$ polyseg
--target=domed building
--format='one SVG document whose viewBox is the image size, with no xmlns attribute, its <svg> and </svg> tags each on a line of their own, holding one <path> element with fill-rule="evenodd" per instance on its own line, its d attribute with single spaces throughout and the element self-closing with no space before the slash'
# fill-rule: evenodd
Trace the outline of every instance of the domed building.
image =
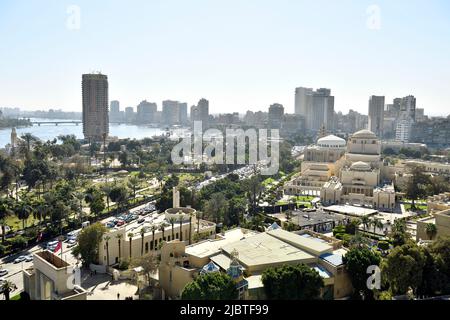
<svg viewBox="0 0 450 320">
<path fill-rule="evenodd" d="M 336 170 L 337 172 L 336 177 L 325 183 L 321 191 L 321 199 L 323 204 L 341 204 L 360 205 L 375 208 L 379 208 L 391 210 L 395 207 L 395 193 L 392 186 L 384 186 L 380 185 L 382 180 L 381 173 L 383 164 L 381 160 L 381 141 L 374 133 L 369 130 L 360 130 L 352 135 L 348 140 L 347 149 L 343 159 Z"/>
<path fill-rule="evenodd" d="M 284 190 L 286 194 L 297 195 L 304 194 L 315 195 L 319 195 L 322 187 L 335 173 L 335 162 L 342 158 L 346 150 L 346 141 L 343 139 L 334 135 L 328 135 L 318 139 L 315 145 L 309 146 L 305 149 L 303 161 L 301 165 L 301 175 L 295 178 L 290 182 L 286 184 Z"/>
</svg>

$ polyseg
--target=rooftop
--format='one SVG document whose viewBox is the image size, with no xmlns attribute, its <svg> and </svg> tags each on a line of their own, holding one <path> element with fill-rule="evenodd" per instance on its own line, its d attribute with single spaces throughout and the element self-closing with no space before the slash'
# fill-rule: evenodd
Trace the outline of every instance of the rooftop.
<svg viewBox="0 0 450 320">
<path fill-rule="evenodd" d="M 239 241 L 231 243 L 223 247 L 223 249 L 228 255 L 235 249 L 239 254 L 239 261 L 246 267 L 266 267 L 272 265 L 281 265 L 288 262 L 303 263 L 311 263 L 315 261 L 315 257 L 301 249 L 298 248 L 267 233 L 261 233 Z M 277 229 L 269 232 L 275 232 L 281 229 Z M 297 235 L 293 234 L 294 237 L 302 238 Z"/>
<path fill-rule="evenodd" d="M 221 238 L 215 239 L 209 239 L 186 247 L 186 253 L 190 255 L 196 256 L 201 258 L 205 257 L 209 257 L 220 252 L 221 248 L 226 245 L 240 240 L 257 234 L 255 231 L 240 228 L 236 228 L 225 232 L 225 234 L 217 234 Z"/>
<path fill-rule="evenodd" d="M 346 215 L 360 217 L 373 215 L 378 213 L 378 211 L 373 209 L 347 205 L 331 205 L 333 206 L 324 207 L 324 210 L 336 213 L 338 213 Z"/>
<path fill-rule="evenodd" d="M 46 251 L 38 252 L 35 255 L 44 260 L 48 263 L 52 265 L 54 267 L 58 269 L 67 267 L 71 266 L 69 264 L 60 258 L 58 256 L 47 250 Z"/>
</svg>

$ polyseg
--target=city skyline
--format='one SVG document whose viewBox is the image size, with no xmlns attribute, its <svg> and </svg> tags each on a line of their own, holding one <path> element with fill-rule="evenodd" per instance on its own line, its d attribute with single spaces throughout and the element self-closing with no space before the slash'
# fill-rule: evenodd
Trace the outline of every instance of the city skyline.
<svg viewBox="0 0 450 320">
<path fill-rule="evenodd" d="M 417 106 L 432 116 L 447 116 L 448 104 L 445 93 L 450 84 L 449 43 L 440 41 L 450 36 L 448 19 L 449 4 L 443 1 L 417 2 L 398 1 L 394 3 L 383 1 L 375 3 L 364 1 L 343 6 L 328 1 L 287 3 L 253 2 L 222 5 L 212 2 L 191 3 L 173 2 L 142 2 L 140 6 L 124 6 L 118 1 L 99 3 L 61 1 L 57 3 L 47 2 L 45 13 L 38 9 L 43 4 L 2 2 L 0 6 L 0 58 L 10 63 L 1 65 L 2 107 L 19 107 L 26 110 L 45 108 L 60 108 L 66 111 L 81 111 L 81 97 L 79 93 L 79 75 L 96 69 L 108 75 L 110 84 L 110 100 L 120 100 L 123 107 L 136 106 L 144 99 L 157 103 L 160 111 L 162 101 L 170 99 L 187 102 L 189 108 L 203 97 L 209 100 L 212 115 L 249 109 L 253 111 L 266 110 L 274 103 L 281 103 L 288 114 L 294 113 L 295 87 L 330 88 L 335 98 L 335 110 L 346 113 L 350 108 L 367 115 L 368 98 L 373 95 L 385 96 L 387 104 L 395 98 L 410 95 L 417 97 Z M 28 90 L 26 95 L 21 94 L 24 87 Z M 79 25 L 75 23 L 78 9 Z"/>
</svg>

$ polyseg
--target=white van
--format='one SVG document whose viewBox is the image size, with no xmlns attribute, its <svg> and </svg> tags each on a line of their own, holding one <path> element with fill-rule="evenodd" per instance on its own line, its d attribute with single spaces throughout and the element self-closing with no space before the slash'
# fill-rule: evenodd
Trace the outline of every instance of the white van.
<svg viewBox="0 0 450 320">
<path fill-rule="evenodd" d="M 86 227 L 90 226 L 90 222 L 88 221 L 86 221 L 82 223 L 82 229 L 86 228 Z"/>
</svg>

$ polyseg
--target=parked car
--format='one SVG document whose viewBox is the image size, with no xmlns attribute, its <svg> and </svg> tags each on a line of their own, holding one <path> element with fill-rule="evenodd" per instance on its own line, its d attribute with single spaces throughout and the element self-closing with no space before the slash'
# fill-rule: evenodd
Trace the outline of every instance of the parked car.
<svg viewBox="0 0 450 320">
<path fill-rule="evenodd" d="M 76 245 L 77 242 L 76 239 L 72 239 L 67 242 L 67 247 L 70 248 Z"/>
<path fill-rule="evenodd" d="M 138 219 L 137 223 L 140 224 L 144 223 L 145 222 L 145 218 L 141 218 L 139 219 Z"/>
<path fill-rule="evenodd" d="M 126 222 L 123 220 L 119 220 L 116 225 L 118 227 L 123 226 Z"/>
<path fill-rule="evenodd" d="M 14 260 L 14 262 L 15 264 L 20 263 L 24 261 L 25 261 L 26 257 L 27 256 L 20 256 Z"/>
<path fill-rule="evenodd" d="M 4 276 L 8 274 L 9 273 L 8 270 L 4 269 L 0 269 L 0 276 Z"/>
<path fill-rule="evenodd" d="M 104 225 L 108 228 L 113 228 L 117 225 L 112 222 L 109 222 Z"/>
<path fill-rule="evenodd" d="M 30 255 L 26 255 L 25 258 L 24 262 L 25 261 L 28 262 L 32 262 L 33 261 L 33 257 L 30 253 Z"/>
</svg>

